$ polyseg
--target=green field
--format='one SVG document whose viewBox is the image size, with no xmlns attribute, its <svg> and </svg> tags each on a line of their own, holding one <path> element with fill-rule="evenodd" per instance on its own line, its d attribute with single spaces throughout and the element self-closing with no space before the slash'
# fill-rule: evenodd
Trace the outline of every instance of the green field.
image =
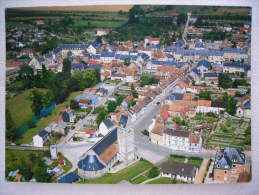
<svg viewBox="0 0 259 195">
<path fill-rule="evenodd" d="M 184 182 L 179 181 L 175 181 L 175 183 L 174 183 L 172 179 L 164 177 L 161 177 L 157 179 L 149 182 L 147 184 L 187 184 Z"/>
<path fill-rule="evenodd" d="M 37 124 L 35 128 L 30 129 L 24 133 L 21 137 L 16 140 L 16 143 L 19 144 L 29 143 L 32 141 L 32 137 L 39 131 L 43 129 L 51 122 L 55 119 L 62 110 L 68 106 L 69 106 L 69 101 L 79 94 L 83 92 L 79 91 L 77 92 L 75 92 L 71 93 L 65 102 L 61 104 L 58 104 L 51 114 L 48 116 L 41 119 Z M 23 109 L 27 109 L 28 104 L 25 106 L 21 108 Z M 15 117 L 13 120 L 15 121 Z"/>
<path fill-rule="evenodd" d="M 33 114 L 31 108 L 31 101 L 29 98 L 31 91 L 35 89 L 29 89 L 14 97 L 9 99 L 6 101 L 6 105 L 10 112 L 14 123 L 15 128 L 19 128 L 21 125 L 25 123 L 32 118 Z M 45 89 L 37 89 L 44 92 L 47 90 Z"/>
<path fill-rule="evenodd" d="M 151 163 L 145 160 L 140 160 L 132 165 L 116 173 L 109 173 L 99 178 L 89 180 L 85 179 L 81 179 L 76 183 L 100 184 L 115 184 L 123 180 L 125 180 L 129 181 L 134 177 L 147 169 L 153 166 Z"/>
</svg>

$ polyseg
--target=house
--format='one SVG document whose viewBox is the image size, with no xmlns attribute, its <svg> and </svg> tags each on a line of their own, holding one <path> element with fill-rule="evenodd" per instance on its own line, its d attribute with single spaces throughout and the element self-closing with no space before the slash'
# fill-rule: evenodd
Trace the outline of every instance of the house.
<svg viewBox="0 0 259 195">
<path fill-rule="evenodd" d="M 41 25 L 45 24 L 44 20 L 37 20 L 35 21 L 37 25 Z"/>
<path fill-rule="evenodd" d="M 68 122 L 71 123 L 75 122 L 76 116 L 77 115 L 73 112 L 69 112 L 65 111 L 62 113 L 62 118 L 64 122 Z"/>
<path fill-rule="evenodd" d="M 118 126 L 125 128 L 127 125 L 128 120 L 128 116 L 126 115 L 121 115 L 121 116 Z"/>
<path fill-rule="evenodd" d="M 251 101 L 248 99 L 247 99 L 243 101 L 238 105 L 236 113 L 236 116 L 241 117 L 247 118 L 251 118 Z"/>
<path fill-rule="evenodd" d="M 86 50 L 88 50 L 86 51 L 92 55 L 98 54 L 97 53 L 97 52 L 101 47 L 101 43 L 100 43 L 96 41 L 93 42 L 93 43 L 88 46 Z"/>
<path fill-rule="evenodd" d="M 201 77 L 204 77 L 204 73 L 208 72 L 211 68 L 211 63 L 205 60 L 201 60 L 203 61 L 199 61 L 197 65 L 197 68 L 200 72 L 201 73 Z"/>
<path fill-rule="evenodd" d="M 107 35 L 109 32 L 109 30 L 101 28 L 97 28 L 96 31 L 96 36 L 100 36 Z"/>
<path fill-rule="evenodd" d="M 190 152 L 201 152 L 202 146 L 202 140 L 201 136 L 192 134 L 191 136 L 190 134 L 189 140 L 190 144 L 189 149 Z"/>
<path fill-rule="evenodd" d="M 130 102 L 133 101 L 134 98 L 130 95 L 126 97 L 121 104 L 124 108 L 128 108 Z"/>
<path fill-rule="evenodd" d="M 104 136 L 105 135 L 114 128 L 114 126 L 113 122 L 109 119 L 104 119 L 106 120 L 103 120 L 99 126 L 99 128 L 98 133 Z"/>
<path fill-rule="evenodd" d="M 240 72 L 245 72 L 246 67 L 245 69 L 245 67 L 248 65 L 238 62 L 226 62 L 225 64 L 224 62 L 223 68 L 223 72 L 231 73 Z"/>
<path fill-rule="evenodd" d="M 79 178 L 80 177 L 76 174 L 72 172 L 68 173 L 68 174 L 63 176 L 58 179 L 58 183 L 72 183 L 78 180 Z"/>
<path fill-rule="evenodd" d="M 162 137 L 164 145 L 172 149 L 172 150 L 185 151 L 189 151 L 190 144 L 189 141 L 190 132 L 189 131 L 185 131 L 179 130 L 179 127 L 175 127 L 177 128 L 171 129 L 167 128 L 165 129 Z"/>
<path fill-rule="evenodd" d="M 215 159 L 213 167 L 213 179 L 215 182 L 222 183 L 235 183 L 238 179 L 241 174 L 245 172 L 246 172 L 246 164 L 245 166 L 246 161 L 245 154 L 240 151 L 239 149 L 233 148 L 225 148 L 218 150 L 215 156 Z"/>
<path fill-rule="evenodd" d="M 146 37 L 144 40 L 145 47 L 151 45 L 159 45 L 160 41 L 160 38 L 156 37 Z"/>
<path fill-rule="evenodd" d="M 154 122 L 154 126 L 150 133 L 150 139 L 152 143 L 159 145 L 163 145 L 163 141 L 162 137 L 164 132 L 165 126 L 164 126 L 162 118 L 157 118 Z"/>
<path fill-rule="evenodd" d="M 91 104 L 97 104 L 99 100 L 98 96 L 91 93 L 84 93 L 82 94 L 81 94 L 75 97 L 75 100 L 79 102 L 79 106 L 83 108 L 84 108 Z M 83 100 L 85 101 L 82 101 Z"/>
<path fill-rule="evenodd" d="M 191 183 L 193 183 L 198 173 L 198 168 L 197 166 L 185 163 L 173 162 L 169 163 L 163 163 L 162 165 L 161 176 L 163 177 L 167 177 L 181 181 Z"/>
<path fill-rule="evenodd" d="M 60 133 L 64 135 L 68 134 L 67 133 L 67 126 L 68 126 L 66 122 L 63 121 L 62 115 L 59 115 L 52 123 L 45 128 L 46 131 L 50 132 L 52 131 Z"/>
<path fill-rule="evenodd" d="M 218 84 L 218 78 L 219 74 L 215 72 L 206 72 L 208 73 L 204 73 L 203 78 L 204 76 L 205 83 L 210 84 Z"/>
<path fill-rule="evenodd" d="M 108 90 L 104 88 L 99 88 L 97 92 L 96 91 L 96 95 L 103 97 L 104 96 L 108 94 Z"/>
<path fill-rule="evenodd" d="M 49 132 L 48 132 L 45 130 L 41 130 L 37 135 L 33 136 L 33 146 L 38 147 L 43 147 L 44 144 L 49 141 L 51 137 Z"/>
</svg>

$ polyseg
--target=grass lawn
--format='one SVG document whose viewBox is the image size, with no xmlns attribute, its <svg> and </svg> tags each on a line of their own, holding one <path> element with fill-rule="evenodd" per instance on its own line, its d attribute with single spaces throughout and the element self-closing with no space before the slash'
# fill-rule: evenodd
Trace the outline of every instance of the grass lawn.
<svg viewBox="0 0 259 195">
<path fill-rule="evenodd" d="M 189 157 L 188 162 L 190 164 L 196 165 L 200 167 L 200 166 L 202 163 L 203 159 L 198 157 Z"/>
<path fill-rule="evenodd" d="M 143 182 L 148 179 L 151 179 L 143 175 L 141 176 L 140 176 L 135 179 L 130 183 L 135 184 L 139 184 Z"/>
<path fill-rule="evenodd" d="M 184 156 L 175 155 L 171 155 L 168 160 L 168 162 L 177 162 L 184 163 L 184 161 L 186 157 Z"/>
<path fill-rule="evenodd" d="M 172 184 L 172 180 L 170 178 L 162 177 L 160 178 L 159 178 L 155 180 L 149 182 L 146 184 Z"/>
<path fill-rule="evenodd" d="M 14 123 L 15 128 L 19 128 L 21 125 L 25 123 L 32 118 L 33 114 L 34 115 L 31 109 L 31 101 L 29 98 L 31 91 L 35 89 L 29 89 L 14 97 L 9 99 L 6 101 L 6 105 L 10 112 L 12 119 Z M 36 89 L 42 91 L 48 91 L 45 89 Z"/>
<path fill-rule="evenodd" d="M 131 181 L 129 180 L 145 170 L 153 166 L 151 163 L 145 160 L 140 160 L 132 165 L 116 173 L 109 173 L 99 178 L 89 180 L 85 179 L 82 179 L 77 182 L 77 183 L 81 183 L 98 184 L 115 184 L 121 181 L 122 180 L 124 180 Z"/>
<path fill-rule="evenodd" d="M 28 143 L 32 142 L 32 137 L 39 131 L 45 128 L 49 123 L 53 121 L 64 108 L 69 105 L 70 100 L 77 96 L 79 94 L 83 92 L 79 91 L 77 92 L 75 92 L 71 93 L 65 102 L 61 104 L 58 104 L 56 107 L 49 116 L 42 118 L 37 124 L 35 128 L 30 129 L 27 131 L 17 140 L 16 141 L 17 144 Z"/>
</svg>

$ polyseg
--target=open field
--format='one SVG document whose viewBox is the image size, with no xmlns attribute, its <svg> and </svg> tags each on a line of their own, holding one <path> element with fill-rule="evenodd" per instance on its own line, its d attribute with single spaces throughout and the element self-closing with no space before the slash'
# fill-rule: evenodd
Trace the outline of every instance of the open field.
<svg viewBox="0 0 259 195">
<path fill-rule="evenodd" d="M 91 26 L 93 26 L 101 28 L 116 28 L 122 26 L 124 23 L 124 21 L 108 21 L 102 20 L 104 21 L 94 20 L 75 20 L 75 22 L 74 26 L 78 27 L 79 26 L 88 26 L 88 24 L 89 22 Z"/>
<path fill-rule="evenodd" d="M 123 11 L 127 11 L 132 8 L 133 5 L 91 5 L 87 6 L 66 6 L 40 7 L 35 7 L 19 8 L 9 9 L 11 10 L 30 11 L 68 11 L 74 11 L 78 12 L 85 11 L 89 11 L 108 12 L 116 12 L 121 10 Z"/>
<path fill-rule="evenodd" d="M 51 122 L 56 118 L 61 111 L 69 105 L 70 100 L 77 96 L 79 94 L 83 92 L 79 91 L 78 92 L 74 92 L 70 94 L 70 95 L 64 103 L 60 104 L 59 103 L 49 116 L 42 118 L 37 124 L 35 128 L 30 129 L 27 131 L 17 140 L 16 141 L 17 144 L 27 144 L 31 142 L 32 141 L 32 137 L 39 131 L 43 129 Z"/>
<path fill-rule="evenodd" d="M 151 163 L 145 160 L 140 160 L 132 165 L 116 173 L 109 173 L 99 178 L 89 180 L 83 179 L 80 180 L 76 183 L 81 183 L 98 184 L 115 184 L 121 181 L 121 180 L 125 180 L 129 181 L 135 176 L 147 169 L 153 166 Z"/>
<path fill-rule="evenodd" d="M 35 90 L 33 89 L 29 89 L 14 97 L 6 101 L 6 105 L 10 112 L 14 123 L 15 128 L 19 128 L 21 125 L 25 123 L 32 118 L 33 114 L 31 108 L 31 101 L 29 98 L 31 91 Z M 45 93 L 46 89 L 38 89 L 36 90 L 44 91 Z"/>
</svg>

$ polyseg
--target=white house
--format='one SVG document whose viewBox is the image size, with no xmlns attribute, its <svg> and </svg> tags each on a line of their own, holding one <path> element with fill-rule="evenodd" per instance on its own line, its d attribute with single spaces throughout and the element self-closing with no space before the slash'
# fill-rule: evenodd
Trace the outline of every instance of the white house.
<svg viewBox="0 0 259 195">
<path fill-rule="evenodd" d="M 165 163 L 162 165 L 161 176 L 163 177 L 167 177 L 181 181 L 190 183 L 194 182 L 195 179 L 198 173 L 198 169 L 197 166 L 185 163 L 173 162 L 169 163 Z"/>
<path fill-rule="evenodd" d="M 43 146 L 46 142 L 50 140 L 50 136 L 49 132 L 45 131 L 47 130 L 44 130 L 40 131 L 37 135 L 33 136 L 33 146 L 38 147 L 43 147 Z"/>
<path fill-rule="evenodd" d="M 167 127 L 164 132 L 162 137 L 164 145 L 165 146 L 170 148 L 173 150 L 185 151 L 189 151 L 189 145 L 190 145 L 189 141 L 189 137 L 190 133 L 189 131 L 185 131 L 169 129 Z"/>
<path fill-rule="evenodd" d="M 112 130 L 114 126 L 113 122 L 109 119 L 104 119 L 106 120 L 103 120 L 99 126 L 99 128 L 98 133 L 104 136 L 105 135 Z"/>
</svg>

